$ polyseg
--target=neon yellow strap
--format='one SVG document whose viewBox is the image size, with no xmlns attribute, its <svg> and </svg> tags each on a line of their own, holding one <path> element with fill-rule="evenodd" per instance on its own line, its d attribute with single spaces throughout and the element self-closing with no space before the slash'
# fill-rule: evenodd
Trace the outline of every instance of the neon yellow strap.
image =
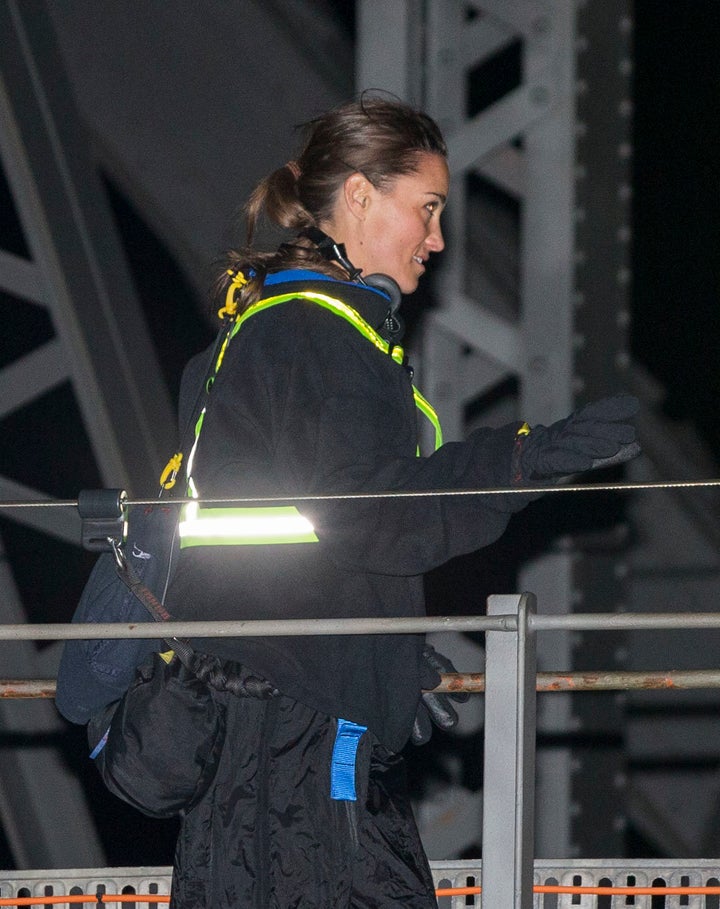
<svg viewBox="0 0 720 909">
<path fill-rule="evenodd" d="M 384 338 L 351 307 L 338 299 L 320 293 L 304 291 L 279 295 L 262 300 L 251 306 L 238 317 L 228 339 L 232 338 L 249 317 L 273 306 L 300 298 L 313 302 L 345 319 L 376 347 L 384 353 L 390 355 L 396 363 L 402 364 L 404 359 L 404 349 L 398 345 L 391 346 Z M 442 432 L 438 416 L 435 410 L 413 384 L 413 395 L 417 407 L 430 421 L 435 431 L 435 451 L 442 445 Z M 219 370 L 225 350 L 224 346 L 216 365 L 216 372 Z"/>
<path fill-rule="evenodd" d="M 430 421 L 435 431 L 435 450 L 439 449 L 443 443 L 443 438 L 442 431 L 439 419 L 435 410 L 413 384 L 413 393 L 416 406 Z"/>
<path fill-rule="evenodd" d="M 344 318 L 354 327 L 384 353 L 389 354 L 396 362 L 401 364 L 404 358 L 404 349 L 397 344 L 391 349 L 389 343 L 383 339 L 375 329 L 361 317 L 359 313 L 350 306 L 335 298 L 319 293 L 303 291 L 294 292 L 264 299 L 251 306 L 238 317 L 231 333 L 230 338 L 235 335 L 247 318 L 270 307 L 295 299 L 305 299 L 315 303 Z"/>
</svg>

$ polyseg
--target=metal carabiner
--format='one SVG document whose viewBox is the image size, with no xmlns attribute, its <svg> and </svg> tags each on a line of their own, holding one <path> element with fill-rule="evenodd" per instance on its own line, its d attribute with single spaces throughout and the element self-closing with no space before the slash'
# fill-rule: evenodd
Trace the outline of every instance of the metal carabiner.
<svg viewBox="0 0 720 909">
<path fill-rule="evenodd" d="M 118 569 L 122 571 L 127 571 L 127 562 L 123 546 L 123 542 L 108 536 L 107 539 L 108 543 L 112 550 Z"/>
</svg>

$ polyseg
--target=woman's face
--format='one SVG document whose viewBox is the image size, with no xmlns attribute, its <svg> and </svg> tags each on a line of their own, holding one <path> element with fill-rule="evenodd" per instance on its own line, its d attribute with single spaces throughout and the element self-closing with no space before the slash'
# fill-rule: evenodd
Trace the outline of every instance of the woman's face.
<svg viewBox="0 0 720 909">
<path fill-rule="evenodd" d="M 380 191 L 366 181 L 362 187 L 364 203 L 345 242 L 350 261 L 366 275 L 379 272 L 390 276 L 397 282 L 402 292 L 408 294 L 416 290 L 420 277 L 424 274 L 429 254 L 443 250 L 444 244 L 440 224 L 440 216 L 447 199 L 449 183 L 448 167 L 444 156 L 424 152 L 419 158 L 417 170 L 411 174 L 397 177 L 388 189 Z"/>
</svg>

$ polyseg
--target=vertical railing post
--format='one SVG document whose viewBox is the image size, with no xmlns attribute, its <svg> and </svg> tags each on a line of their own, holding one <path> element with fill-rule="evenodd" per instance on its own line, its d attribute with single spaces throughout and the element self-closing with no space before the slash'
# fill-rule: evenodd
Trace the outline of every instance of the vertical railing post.
<svg viewBox="0 0 720 909">
<path fill-rule="evenodd" d="M 486 909 L 531 909 L 533 902 L 536 658 L 534 633 L 528 626 L 528 615 L 536 610 L 533 594 L 489 596 L 488 615 L 517 614 L 517 631 L 492 631 L 486 633 L 486 674 L 482 862 L 482 906 Z"/>
</svg>

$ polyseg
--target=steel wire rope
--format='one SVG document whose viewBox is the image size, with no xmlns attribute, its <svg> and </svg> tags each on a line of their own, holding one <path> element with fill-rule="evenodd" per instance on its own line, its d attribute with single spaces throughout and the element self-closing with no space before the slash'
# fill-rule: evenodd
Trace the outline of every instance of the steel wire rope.
<svg viewBox="0 0 720 909">
<path fill-rule="evenodd" d="M 710 488 L 720 487 L 720 478 L 702 480 L 684 480 L 619 483 L 594 483 L 580 484 L 572 483 L 548 486 L 494 487 L 459 489 L 413 490 L 401 490 L 377 492 L 338 493 L 208 498 L 124 498 L 123 504 L 129 506 L 145 506 L 158 504 L 182 506 L 186 504 L 215 505 L 271 504 L 275 503 L 388 499 L 434 497 L 546 494 L 613 491 L 624 492 L 629 491 Z M 5 510 L 32 508 L 58 508 L 77 507 L 77 499 L 33 499 L 29 500 L 0 500 L 0 511 Z"/>
</svg>

